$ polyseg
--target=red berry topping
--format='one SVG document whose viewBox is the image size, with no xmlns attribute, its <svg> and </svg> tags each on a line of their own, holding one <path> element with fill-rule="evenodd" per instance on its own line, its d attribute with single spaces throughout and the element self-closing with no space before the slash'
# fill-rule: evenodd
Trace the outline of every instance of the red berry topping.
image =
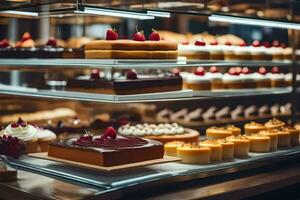
<svg viewBox="0 0 300 200">
<path fill-rule="evenodd" d="M 172 72 L 175 76 L 179 76 L 180 74 L 180 70 L 176 68 L 172 70 Z"/>
<path fill-rule="evenodd" d="M 145 41 L 145 39 L 144 32 L 142 31 L 138 31 L 137 27 L 136 26 L 136 31 L 137 31 L 133 36 L 133 40 L 138 41 Z"/>
<path fill-rule="evenodd" d="M 273 74 L 277 74 L 280 73 L 279 67 L 275 66 L 274 66 L 271 71 Z"/>
<path fill-rule="evenodd" d="M 152 32 L 149 37 L 149 40 L 154 41 L 159 41 L 160 40 L 160 36 L 158 32 L 153 29 L 152 28 Z"/>
<path fill-rule="evenodd" d="M 236 73 L 236 69 L 232 67 L 231 67 L 228 72 L 230 75 L 238 75 Z"/>
<path fill-rule="evenodd" d="M 22 37 L 21 41 L 23 42 L 27 40 L 32 39 L 30 33 L 29 32 L 25 32 Z"/>
<path fill-rule="evenodd" d="M 27 125 L 28 124 L 24 122 L 19 125 L 22 127 L 26 127 Z"/>
<path fill-rule="evenodd" d="M 83 134 L 85 135 L 81 135 L 79 139 L 79 140 L 83 141 L 81 140 L 85 141 L 89 141 L 93 139 L 93 136 L 90 134 Z"/>
<path fill-rule="evenodd" d="M 97 69 L 93 69 L 90 75 L 90 78 L 93 79 L 97 80 L 101 78 L 100 75 L 100 71 Z"/>
<path fill-rule="evenodd" d="M 117 122 L 119 126 L 122 126 L 128 124 L 129 122 L 128 118 L 124 117 L 120 117 L 122 118 L 118 119 L 118 122 Z"/>
<path fill-rule="evenodd" d="M 18 158 L 24 149 L 24 145 L 18 138 L 10 136 L 3 135 L 2 138 L 0 135 L 0 154 L 6 155 L 9 156 L 16 158 Z"/>
<path fill-rule="evenodd" d="M 215 41 L 213 41 L 209 44 L 212 45 L 218 45 L 218 43 L 215 39 Z"/>
<path fill-rule="evenodd" d="M 249 68 L 248 67 L 244 67 L 242 70 L 242 73 L 245 74 L 250 74 L 251 72 Z"/>
<path fill-rule="evenodd" d="M 285 48 L 288 46 L 284 43 L 281 43 L 280 47 L 284 49 Z"/>
<path fill-rule="evenodd" d="M 247 46 L 247 43 L 246 42 L 243 42 L 238 45 L 242 47 Z"/>
<path fill-rule="evenodd" d="M 227 41 L 226 40 L 225 45 L 230 46 L 233 44 L 229 41 Z"/>
<path fill-rule="evenodd" d="M 116 30 L 114 29 L 108 29 L 106 33 L 106 40 L 118 40 L 118 34 Z"/>
<path fill-rule="evenodd" d="M 242 68 L 241 67 L 237 67 L 235 68 L 236 74 L 237 75 L 238 75 L 242 73 Z"/>
<path fill-rule="evenodd" d="M 117 131 L 112 127 L 108 127 L 104 132 L 103 137 L 105 138 L 109 138 L 107 137 L 114 139 L 116 139 L 117 135 Z"/>
<path fill-rule="evenodd" d="M 128 72 L 126 76 L 127 79 L 132 80 L 137 79 L 137 73 L 133 70 L 132 70 Z"/>
<path fill-rule="evenodd" d="M 2 39 L 4 40 L 0 41 L 0 48 L 5 48 L 10 46 L 9 43 L 10 42 L 6 39 Z"/>
<path fill-rule="evenodd" d="M 265 41 L 264 40 L 263 45 L 265 48 L 270 48 L 271 46 L 271 44 L 269 42 Z"/>
<path fill-rule="evenodd" d="M 17 123 L 16 123 L 12 123 L 11 126 L 13 128 L 17 128 L 21 125 Z"/>
<path fill-rule="evenodd" d="M 272 44 L 273 47 L 280 47 L 280 42 L 278 40 L 274 40 Z"/>
<path fill-rule="evenodd" d="M 216 66 L 212 66 L 212 68 L 211 66 L 209 71 L 212 73 L 218 73 L 219 71 L 217 67 Z"/>
<path fill-rule="evenodd" d="M 261 45 L 259 41 L 258 40 L 254 40 L 256 41 L 253 41 L 252 46 L 255 47 L 260 47 Z"/>
<path fill-rule="evenodd" d="M 258 73 L 262 74 L 263 75 L 267 74 L 267 71 L 265 67 L 260 67 L 258 71 Z"/>
<path fill-rule="evenodd" d="M 19 125 L 23 123 L 26 123 L 21 119 L 23 118 L 19 117 L 17 122 Z"/>
<path fill-rule="evenodd" d="M 46 46 L 57 47 L 57 41 L 53 38 L 52 37 L 47 41 Z"/>
<path fill-rule="evenodd" d="M 201 39 L 199 39 L 195 41 L 194 45 L 199 46 L 204 46 L 207 44 Z"/>
<path fill-rule="evenodd" d="M 205 71 L 203 67 L 198 67 L 195 72 L 194 74 L 198 76 L 204 76 L 205 75 Z"/>
<path fill-rule="evenodd" d="M 184 42 L 183 40 L 181 44 L 184 45 L 188 45 L 189 43 L 186 39 Z"/>
</svg>

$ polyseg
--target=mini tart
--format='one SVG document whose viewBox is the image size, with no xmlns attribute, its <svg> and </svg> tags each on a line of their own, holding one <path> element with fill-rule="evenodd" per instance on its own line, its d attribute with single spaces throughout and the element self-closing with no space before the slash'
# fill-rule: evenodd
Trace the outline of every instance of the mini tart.
<svg viewBox="0 0 300 200">
<path fill-rule="evenodd" d="M 224 160 L 229 159 L 233 159 L 234 151 L 234 143 L 225 139 L 218 139 L 217 142 L 222 145 L 222 159 Z"/>
<path fill-rule="evenodd" d="M 209 147 L 211 150 L 211 155 L 210 160 L 213 161 L 221 161 L 222 159 L 222 145 L 220 144 L 215 140 L 208 140 L 201 142 L 198 144 L 205 147 Z"/>
<path fill-rule="evenodd" d="M 250 147 L 249 151 L 251 152 L 255 152 L 262 153 L 269 152 L 270 150 L 270 137 L 268 136 L 257 134 L 251 134 L 253 135 L 249 135 L 245 136 L 250 140 Z"/>
<path fill-rule="evenodd" d="M 241 129 L 240 128 L 233 125 L 228 125 L 227 124 L 226 129 L 232 132 L 232 135 L 237 136 L 237 135 L 241 135 Z"/>
<path fill-rule="evenodd" d="M 289 131 L 283 129 L 279 129 L 277 130 L 278 136 L 278 145 L 279 149 L 281 147 L 289 147 L 291 143 L 290 144 L 291 138 L 291 136 Z"/>
<path fill-rule="evenodd" d="M 226 138 L 227 141 L 235 143 L 234 144 L 234 155 L 237 156 L 248 156 L 249 151 L 250 147 L 250 141 L 247 137 L 243 136 L 239 135 L 241 136 L 231 136 Z"/>
<path fill-rule="evenodd" d="M 229 129 L 228 131 L 227 128 L 223 127 L 211 127 L 207 129 L 206 130 L 206 136 L 210 139 L 222 139 L 232 135 L 232 133 Z"/>
<path fill-rule="evenodd" d="M 277 150 L 278 144 L 278 132 L 275 130 L 271 130 L 272 129 L 268 130 L 263 130 L 258 133 L 261 135 L 268 136 L 270 139 L 270 150 Z"/>
<path fill-rule="evenodd" d="M 272 119 L 265 123 L 266 130 L 267 129 L 275 129 L 280 128 L 284 126 L 285 126 L 285 122 L 279 120 L 275 118 Z"/>
<path fill-rule="evenodd" d="M 261 131 L 266 129 L 264 125 L 259 123 L 253 122 L 249 122 L 251 123 L 246 123 L 244 126 L 245 135 L 246 134 L 250 134 L 257 133 Z"/>
<path fill-rule="evenodd" d="M 185 144 L 185 142 L 181 141 L 173 141 L 171 142 L 167 142 L 164 146 L 164 151 L 166 155 L 171 156 L 177 157 L 177 148 Z"/>
<path fill-rule="evenodd" d="M 211 152 L 211 148 L 202 146 L 196 144 L 192 144 L 188 143 L 189 144 L 185 144 L 179 147 L 177 147 L 177 154 L 179 158 L 181 158 L 183 163 L 196 164 L 206 164 L 210 162 Z"/>
<path fill-rule="evenodd" d="M 281 130 L 285 130 L 289 132 L 290 134 L 290 143 L 292 146 L 296 146 L 299 145 L 299 135 L 300 131 L 294 128 L 295 127 L 287 126 L 289 127 L 285 127 Z"/>
</svg>

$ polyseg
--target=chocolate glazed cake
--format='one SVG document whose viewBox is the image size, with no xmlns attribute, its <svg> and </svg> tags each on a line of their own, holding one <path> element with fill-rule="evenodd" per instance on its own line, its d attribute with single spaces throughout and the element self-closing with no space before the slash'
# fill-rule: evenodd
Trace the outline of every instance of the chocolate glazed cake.
<svg viewBox="0 0 300 200">
<path fill-rule="evenodd" d="M 139 77 L 132 75 L 133 72 L 129 72 L 126 77 L 121 77 L 114 80 L 109 80 L 102 78 L 97 78 L 92 75 L 90 77 L 86 76 L 80 77 L 73 79 L 69 79 L 67 83 L 67 89 L 69 90 L 81 92 L 89 92 L 96 93 L 111 94 L 124 95 L 146 93 L 164 92 L 182 90 L 182 78 L 176 75 L 172 75 L 163 77 L 159 77 L 149 76 Z"/>
<path fill-rule="evenodd" d="M 138 162 L 150 160 L 163 158 L 164 151 L 161 143 L 156 141 L 134 137 L 130 137 L 116 136 L 114 128 L 108 128 L 105 132 L 101 137 L 94 137 L 90 135 L 84 135 L 77 139 L 75 138 L 67 140 L 63 140 L 49 145 L 48 156 L 83 163 L 102 166 L 107 167 Z"/>
</svg>

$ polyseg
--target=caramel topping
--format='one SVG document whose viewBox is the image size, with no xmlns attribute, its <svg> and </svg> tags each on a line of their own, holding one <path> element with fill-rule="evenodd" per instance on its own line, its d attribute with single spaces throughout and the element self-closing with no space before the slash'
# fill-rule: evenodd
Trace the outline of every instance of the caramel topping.
<svg viewBox="0 0 300 200">
<path fill-rule="evenodd" d="M 250 122 L 245 124 L 245 128 L 247 126 L 255 126 L 263 128 L 265 126 L 263 124 L 252 121 Z"/>
<path fill-rule="evenodd" d="M 237 135 L 239 136 L 230 136 L 225 138 L 230 141 L 231 140 L 243 140 L 248 141 L 249 139 L 247 137 L 242 135 Z"/>
<path fill-rule="evenodd" d="M 168 142 L 164 145 L 167 146 L 181 146 L 185 144 L 185 142 L 181 141 L 170 141 L 172 142 Z"/>
<path fill-rule="evenodd" d="M 180 147 L 187 149 L 199 149 L 208 148 L 201 145 L 194 143 L 187 143 L 185 144 L 184 144 Z"/>
<path fill-rule="evenodd" d="M 284 126 L 285 124 L 285 122 L 281 121 L 276 118 L 274 118 L 265 123 L 267 125 L 280 125 Z"/>
</svg>

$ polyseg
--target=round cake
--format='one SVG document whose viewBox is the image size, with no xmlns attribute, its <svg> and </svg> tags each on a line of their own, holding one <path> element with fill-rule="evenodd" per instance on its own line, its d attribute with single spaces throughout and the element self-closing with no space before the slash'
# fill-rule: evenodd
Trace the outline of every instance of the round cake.
<svg viewBox="0 0 300 200">
<path fill-rule="evenodd" d="M 249 151 L 250 147 L 250 141 L 247 137 L 243 136 L 239 135 L 241 136 L 232 136 L 225 138 L 229 141 L 234 143 L 234 155 L 239 156 L 248 156 Z"/>
<path fill-rule="evenodd" d="M 261 135 L 268 136 L 270 139 L 270 150 L 277 150 L 278 144 L 278 134 L 276 130 L 263 130 L 258 133 Z"/>
<path fill-rule="evenodd" d="M 284 126 L 285 126 L 285 122 L 279 120 L 275 118 L 274 118 L 270 120 L 264 124 L 267 130 L 268 129 L 273 129 L 280 128 Z"/>
<path fill-rule="evenodd" d="M 179 158 L 181 158 L 183 163 L 198 164 L 206 164 L 210 162 L 211 152 L 211 148 L 202 146 L 196 144 L 192 144 L 188 143 L 189 144 L 185 144 L 177 148 L 177 154 Z"/>
<path fill-rule="evenodd" d="M 222 145 L 222 158 L 223 160 L 228 159 L 233 159 L 234 153 L 234 143 L 225 139 L 218 139 L 217 142 Z"/>
<path fill-rule="evenodd" d="M 205 147 L 209 147 L 211 150 L 211 155 L 210 160 L 213 161 L 221 161 L 222 159 L 222 145 L 220 144 L 215 140 L 205 140 L 207 141 L 200 142 L 199 145 Z"/>
<path fill-rule="evenodd" d="M 269 152 L 270 150 L 270 137 L 265 135 L 256 134 L 252 134 L 250 135 L 246 135 L 246 136 L 250 141 L 250 147 L 249 151 L 252 152 L 257 152 L 262 153 Z"/>
<path fill-rule="evenodd" d="M 175 141 L 182 141 L 188 143 L 194 143 L 198 142 L 200 133 L 197 131 L 192 129 L 184 128 L 176 123 L 168 124 L 169 123 L 153 124 L 143 123 L 145 124 L 140 124 L 132 125 L 128 124 L 120 127 L 118 130 L 119 134 L 123 135 L 124 136 L 137 136 L 159 141 L 164 144 L 168 142 Z"/>
<path fill-rule="evenodd" d="M 245 134 L 249 134 L 258 133 L 258 132 L 266 129 L 264 125 L 256 122 L 249 122 L 251 123 L 246 123 L 244 126 L 244 128 Z"/>
<path fill-rule="evenodd" d="M 181 141 L 173 141 L 171 142 L 167 142 L 164 146 L 164 151 L 166 155 L 171 156 L 177 157 L 177 148 L 185 144 L 185 142 Z"/>
<path fill-rule="evenodd" d="M 281 130 L 285 130 L 289 132 L 290 134 L 290 142 L 292 146 L 296 146 L 299 145 L 299 130 L 295 129 L 294 127 L 288 126 L 286 127 L 285 127 Z"/>
</svg>

